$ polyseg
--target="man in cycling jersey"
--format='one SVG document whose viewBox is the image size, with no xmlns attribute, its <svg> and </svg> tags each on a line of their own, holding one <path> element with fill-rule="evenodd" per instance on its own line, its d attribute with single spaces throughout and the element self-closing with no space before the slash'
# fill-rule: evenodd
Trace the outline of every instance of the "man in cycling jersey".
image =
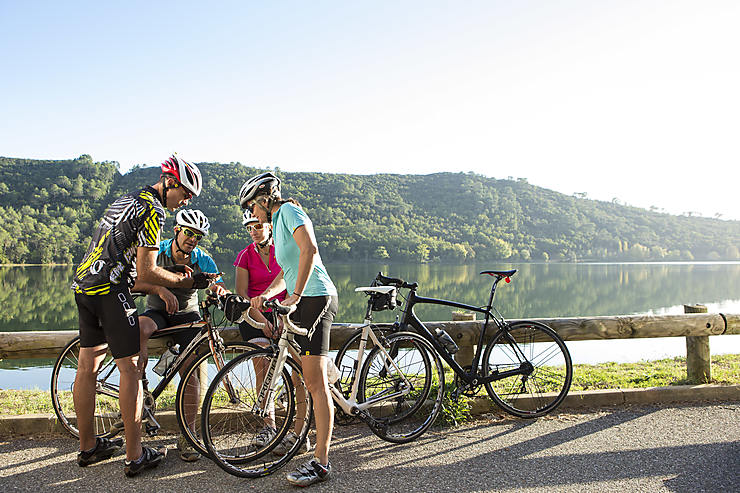
<svg viewBox="0 0 740 493">
<path fill-rule="evenodd" d="M 166 208 L 172 211 L 188 203 L 191 198 L 200 194 L 202 187 L 202 177 L 197 167 L 174 155 L 161 165 L 160 179 L 157 183 L 121 197 L 109 206 L 94 232 L 85 256 L 76 268 L 72 285 L 79 314 L 80 352 L 73 392 L 73 398 L 80 440 L 80 451 L 77 457 L 78 466 L 84 467 L 109 458 L 124 445 L 121 438 L 112 440 L 96 437 L 94 418 L 96 409 L 96 375 L 109 347 L 120 373 L 119 401 L 126 442 L 126 458 L 123 469 L 127 476 L 134 476 L 146 469 L 157 466 L 165 457 L 166 449 L 155 450 L 141 445 L 141 429 L 143 392 L 137 364 L 139 349 L 139 326 L 134 302 L 130 291 L 135 279 L 154 285 L 188 288 L 208 285 L 209 275 L 203 273 L 191 276 L 186 273 L 170 272 L 155 265 Z"/>
<path fill-rule="evenodd" d="M 160 285 L 153 285 L 137 280 L 133 290 L 148 293 L 146 311 L 139 316 L 140 336 L 140 348 L 138 365 L 143 377 L 148 359 L 147 343 L 154 330 L 201 320 L 198 304 L 198 291 L 194 288 L 170 288 Z M 185 209 L 179 211 L 176 216 L 173 238 L 160 242 L 156 263 L 159 267 L 170 268 L 186 265 L 195 273 L 219 274 L 219 270 L 214 260 L 196 245 L 208 233 L 210 225 L 208 218 L 199 210 Z M 197 378 L 193 378 L 185 391 L 186 419 L 190 427 L 194 428 L 199 398 L 199 387 Z M 184 435 L 180 435 L 177 446 L 181 460 L 190 462 L 198 460 L 201 456 L 187 441 Z M 181 350 L 185 349 L 201 329 L 197 327 L 179 332 L 174 337 L 174 342 L 179 344 Z M 231 292 L 225 288 L 222 279 L 218 278 L 209 288 L 217 297 Z M 182 368 L 187 368 L 190 361 L 186 361 Z"/>
</svg>

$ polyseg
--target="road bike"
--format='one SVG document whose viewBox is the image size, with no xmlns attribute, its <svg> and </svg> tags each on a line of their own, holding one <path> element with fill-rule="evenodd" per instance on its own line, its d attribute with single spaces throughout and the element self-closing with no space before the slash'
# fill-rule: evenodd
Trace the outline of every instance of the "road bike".
<svg viewBox="0 0 740 493">
<path fill-rule="evenodd" d="M 278 343 L 266 348 L 244 353 L 227 364 L 214 378 L 205 396 L 201 413 L 204 442 L 212 459 L 225 471 L 240 477 L 259 477 L 275 471 L 298 453 L 307 436 L 312 413 L 310 395 L 302 396 L 300 387 L 293 383 L 293 374 L 300 373 L 296 335 L 307 335 L 308 331 L 293 324 L 289 317 L 296 306 L 285 307 L 273 300 L 264 305 L 275 311 L 281 327 Z M 361 418 L 378 437 L 393 443 L 405 443 L 416 439 L 433 424 L 442 407 L 443 387 L 439 383 L 444 379 L 442 363 L 427 341 L 417 334 L 405 332 L 395 333 L 381 340 L 366 324 L 357 356 L 360 372 L 347 395 L 336 385 L 329 386 L 333 400 L 346 414 Z M 282 415 L 270 440 L 259 442 L 257 438 L 268 416 L 278 416 L 279 400 L 284 403 Z M 233 401 L 225 391 L 222 381 L 230 382 L 238 399 Z M 281 447 L 284 438 L 291 431 L 297 435 L 291 447 Z M 374 345 L 365 356 L 365 343 L 371 339 Z M 263 325 L 248 319 L 249 323 L 259 328 Z M 242 313 L 247 313 L 247 301 Z"/>
<path fill-rule="evenodd" d="M 486 270 L 479 274 L 492 276 L 493 280 L 487 305 L 480 307 L 454 301 L 418 296 L 418 283 L 409 283 L 397 278 L 387 277 L 380 273 L 376 276 L 375 284 L 392 288 L 386 296 L 395 300 L 398 289 L 408 289 L 408 294 L 398 322 L 393 326 L 393 330 L 414 332 L 426 340 L 453 371 L 455 388 L 451 395 L 452 400 L 457 400 L 461 395 L 472 396 L 477 395 L 482 385 L 490 397 L 502 410 L 522 418 L 535 418 L 550 413 L 560 405 L 569 391 L 572 379 L 572 361 L 564 341 L 555 331 L 541 322 L 521 320 L 512 322 L 506 321 L 493 304 L 498 283 L 503 280 L 508 284 L 517 270 L 509 270 Z M 470 363 L 462 366 L 453 357 L 458 347 L 445 331 L 433 332 L 414 314 L 414 307 L 421 304 L 441 305 L 483 314 L 484 320 L 478 338 L 476 350 Z M 352 350 L 354 343 L 351 338 L 335 359 L 345 368 L 352 365 Z"/>
<path fill-rule="evenodd" d="M 224 342 L 220 334 L 225 318 L 218 325 L 214 325 L 211 308 L 222 307 L 226 297 L 209 296 L 198 303 L 202 320 L 161 329 L 154 332 L 150 338 L 165 338 L 186 330 L 201 329 L 198 334 L 167 368 L 166 372 L 153 390 L 145 390 L 142 420 L 148 435 L 155 436 L 161 427 L 156 417 L 156 402 L 180 370 L 184 368 L 175 396 L 175 414 L 182 433 L 191 445 L 202 454 L 207 453 L 200 431 L 200 401 L 196 398 L 204 392 L 184 392 L 188 388 L 205 389 L 216 373 L 238 354 L 259 348 L 256 344 L 244 342 Z M 80 336 L 73 338 L 62 351 L 53 366 L 50 389 L 53 408 L 62 426 L 74 437 L 79 437 L 72 396 L 80 349 Z M 111 437 L 123 431 L 119 402 L 120 375 L 114 359 L 109 349 L 97 372 L 94 423 L 95 434 L 99 437 Z"/>
</svg>

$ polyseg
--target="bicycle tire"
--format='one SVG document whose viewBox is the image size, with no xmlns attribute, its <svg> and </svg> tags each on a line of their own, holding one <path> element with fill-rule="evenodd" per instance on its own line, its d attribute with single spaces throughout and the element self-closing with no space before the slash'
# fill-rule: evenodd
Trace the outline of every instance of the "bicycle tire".
<svg viewBox="0 0 740 493">
<path fill-rule="evenodd" d="M 270 474 L 284 465 L 298 453 L 308 433 L 313 414 L 310 395 L 305 387 L 300 367 L 292 358 L 288 358 L 280 374 L 280 385 L 286 392 L 275 392 L 273 397 L 276 408 L 275 417 L 278 433 L 264 446 L 253 446 L 253 440 L 264 425 L 264 420 L 253 412 L 256 406 L 256 395 L 259 391 L 256 385 L 256 365 L 261 364 L 258 360 L 269 360 L 276 357 L 276 352 L 268 348 L 243 353 L 226 365 L 216 376 L 210 385 L 203 404 L 201 414 L 203 438 L 209 455 L 219 467 L 228 473 L 238 477 L 256 478 Z M 282 454 L 275 455 L 273 452 L 288 432 L 294 429 L 298 411 L 302 412 L 303 424 L 294 445 Z M 302 405 L 298 406 L 296 400 L 297 394 L 291 376 L 296 371 L 303 389 Z M 227 378 L 238 397 L 239 402 L 229 402 L 223 383 Z M 284 413 L 278 413 L 281 395 L 284 400 Z"/>
<path fill-rule="evenodd" d="M 200 390 L 211 383 L 220 369 L 214 361 L 214 355 L 208 350 L 202 354 L 198 355 L 198 348 L 195 349 L 197 357 L 184 371 L 180 378 L 175 400 L 175 411 L 177 420 L 181 433 L 194 449 L 206 456 L 208 452 L 202 440 L 200 411 L 201 407 L 200 394 L 196 394 L 197 402 L 189 401 L 193 396 L 185 394 L 185 390 L 191 385 Z M 224 350 L 220 356 L 223 362 L 222 367 L 237 356 L 245 352 L 261 349 L 258 345 L 247 342 L 224 343 Z M 207 385 L 201 385 L 198 379 L 198 372 L 200 365 L 205 363 L 207 367 Z M 207 340 L 199 348 L 208 348 Z"/>
<path fill-rule="evenodd" d="M 52 369 L 50 389 L 52 405 L 60 424 L 75 438 L 79 438 L 72 395 L 79 361 L 80 340 L 79 336 L 68 343 L 58 357 Z M 123 430 L 118 396 L 120 381 L 120 375 L 114 359 L 109 348 L 97 372 L 94 420 L 94 432 L 96 437 L 108 438 L 114 436 Z"/>
<path fill-rule="evenodd" d="M 519 368 L 523 365 L 531 364 L 531 373 L 526 375 L 518 374 L 503 379 L 485 383 L 485 387 L 492 400 L 503 410 L 515 416 L 523 418 L 536 418 L 550 413 L 560 405 L 568 393 L 572 379 L 572 364 L 569 352 L 563 340 L 553 329 L 539 322 L 529 321 L 520 321 L 508 324 L 507 329 L 498 333 L 485 350 L 482 361 L 484 377 L 495 373 Z M 522 356 L 526 357 L 526 362 L 522 361 Z"/>
<path fill-rule="evenodd" d="M 413 389 L 408 393 L 373 405 L 366 410 L 380 426 L 370 426 L 371 430 L 381 439 L 394 443 L 407 443 L 421 436 L 435 421 L 441 411 L 444 394 L 444 369 L 439 356 L 425 339 L 417 334 L 409 332 L 398 332 L 387 337 L 387 352 L 403 375 L 401 378 L 394 366 L 385 364 L 385 355 L 377 346 L 371 351 L 361 369 L 357 400 L 360 404 L 376 398 L 382 398 L 383 394 L 397 391 L 402 378 L 411 383 Z"/>
</svg>

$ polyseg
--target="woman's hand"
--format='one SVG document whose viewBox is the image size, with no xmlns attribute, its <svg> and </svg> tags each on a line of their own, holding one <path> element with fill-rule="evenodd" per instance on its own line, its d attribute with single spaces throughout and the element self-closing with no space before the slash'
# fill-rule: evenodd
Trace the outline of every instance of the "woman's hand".
<svg viewBox="0 0 740 493">
<path fill-rule="evenodd" d="M 280 304 L 284 306 L 291 306 L 297 304 L 300 300 L 301 298 L 302 297 L 296 294 L 291 294 L 291 295 L 285 298 Z"/>
<path fill-rule="evenodd" d="M 264 310 L 263 303 L 268 300 L 267 299 L 264 295 L 260 295 L 253 297 L 250 299 L 250 303 L 251 307 L 259 311 L 263 311 Z"/>
</svg>

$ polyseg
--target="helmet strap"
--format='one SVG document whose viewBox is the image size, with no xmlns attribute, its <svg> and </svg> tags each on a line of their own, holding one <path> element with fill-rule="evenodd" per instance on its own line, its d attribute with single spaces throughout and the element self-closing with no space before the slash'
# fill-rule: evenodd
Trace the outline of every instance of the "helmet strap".
<svg viewBox="0 0 740 493">
<path fill-rule="evenodd" d="M 166 176 L 163 175 L 161 179 L 163 192 L 162 190 L 162 204 L 165 209 L 167 208 L 167 192 L 168 188 L 166 180 Z"/>
<path fill-rule="evenodd" d="M 186 257 L 190 257 L 191 253 L 186 252 L 181 248 L 177 239 L 179 232 L 179 227 L 178 230 L 175 235 L 174 240 L 173 242 L 176 248 L 175 252 L 180 252 Z"/>
<path fill-rule="evenodd" d="M 272 219 L 272 215 L 271 211 L 272 209 L 273 201 L 272 197 L 268 197 L 267 200 L 267 208 L 263 206 L 260 202 L 255 200 L 255 205 L 260 207 L 260 208 L 266 212 L 268 222 L 271 223 Z"/>
<path fill-rule="evenodd" d="M 259 248 L 261 249 L 268 245 L 269 245 L 270 242 L 272 238 L 272 230 L 270 227 L 270 232 L 268 236 L 263 242 L 259 243 L 258 244 Z"/>
</svg>

